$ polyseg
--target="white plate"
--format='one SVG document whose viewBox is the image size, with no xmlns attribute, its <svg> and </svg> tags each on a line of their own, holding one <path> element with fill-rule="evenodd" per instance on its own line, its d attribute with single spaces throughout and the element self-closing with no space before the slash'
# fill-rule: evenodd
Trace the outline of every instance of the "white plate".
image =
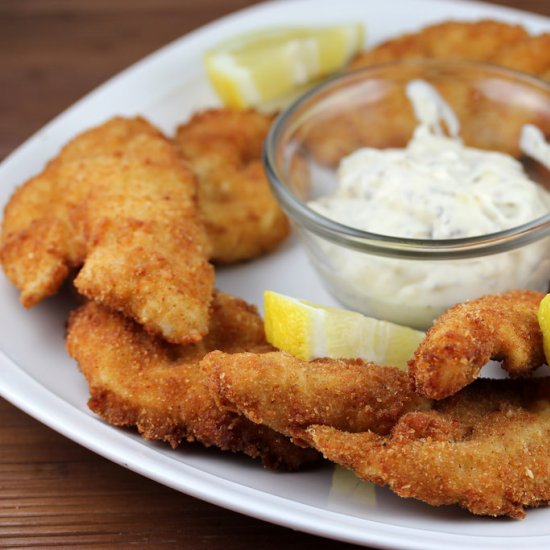
<svg viewBox="0 0 550 550">
<path fill-rule="evenodd" d="M 476 518 L 455 507 L 434 508 L 411 500 L 402 500 L 386 489 L 371 490 L 328 466 L 298 474 L 276 474 L 243 457 L 184 445 L 177 452 L 104 424 L 87 409 L 87 385 L 64 349 L 64 326 L 71 303 L 64 297 L 53 298 L 28 312 L 19 306 L 15 289 L 0 274 L 0 390 L 3 396 L 26 412 L 75 441 L 120 464 L 178 490 L 231 509 L 289 527 L 332 538 L 367 545 L 400 548 L 458 548 L 477 546 L 488 548 L 550 548 L 550 509 L 530 510 L 524 522 Z M 534 32 L 550 30 L 550 19 L 488 5 L 445 0 L 393 0 L 387 3 L 376 0 L 296 0 L 258 5 L 218 21 L 180 39 L 128 69 L 86 97 L 30 138 L 0 166 L 0 207 L 9 199 L 14 187 L 41 169 L 44 163 L 74 134 L 115 114 L 143 114 L 168 132 L 199 108 L 216 104 L 216 100 L 206 81 L 201 61 L 203 51 L 222 39 L 242 31 L 277 24 L 319 24 L 362 19 L 368 26 L 370 43 L 439 20 L 491 17 L 523 24 Z M 291 239 L 273 255 L 246 265 L 220 270 L 217 283 L 220 288 L 261 306 L 263 290 L 267 288 L 327 304 L 334 304 L 313 272 L 296 240 Z"/>
</svg>

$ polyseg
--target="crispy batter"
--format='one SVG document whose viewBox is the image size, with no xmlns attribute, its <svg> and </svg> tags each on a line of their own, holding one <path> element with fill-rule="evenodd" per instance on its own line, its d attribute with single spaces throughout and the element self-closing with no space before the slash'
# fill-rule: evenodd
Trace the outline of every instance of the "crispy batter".
<svg viewBox="0 0 550 550">
<path fill-rule="evenodd" d="M 378 63 L 407 59 L 429 59 L 483 61 L 522 71 L 546 79 L 550 79 L 550 57 L 547 52 L 550 45 L 550 35 L 531 36 L 522 26 L 486 19 L 478 21 L 449 21 L 428 26 L 415 33 L 411 33 L 385 42 L 368 51 L 358 54 L 350 66 L 354 69 Z M 468 145 L 488 149 L 497 149 L 516 156 L 521 155 L 518 144 L 520 127 L 527 123 L 537 124 L 537 115 L 532 107 L 523 111 L 521 105 L 513 108 L 503 104 L 498 111 L 494 102 L 491 113 L 486 109 L 478 90 L 460 87 L 454 82 L 449 88 L 442 90 L 461 121 L 461 136 Z M 394 116 L 402 116 L 397 105 Z M 493 132 L 495 127 L 499 129 L 499 133 Z M 508 124 L 501 124 L 504 119 Z"/>
<path fill-rule="evenodd" d="M 76 359 L 89 384 L 91 393 L 90 408 L 111 424 L 119 426 L 136 426 L 146 439 L 167 441 L 175 448 L 182 440 L 199 441 L 208 446 L 214 445 L 226 450 L 245 453 L 253 457 L 261 457 L 265 465 L 273 468 L 296 469 L 304 463 L 316 459 L 318 453 L 296 447 L 285 437 L 263 426 L 257 426 L 240 415 L 220 410 L 210 396 L 206 383 L 206 376 L 198 363 L 206 353 L 215 349 L 222 349 L 230 353 L 244 350 L 265 351 L 272 349 L 265 341 L 262 322 L 255 309 L 241 300 L 228 295 L 218 294 L 214 300 L 209 333 L 200 343 L 183 346 L 169 344 L 147 333 L 132 321 L 91 301 L 72 314 L 68 325 L 67 346 L 70 355 Z"/>
<path fill-rule="evenodd" d="M 383 367 L 367 363 L 359 359 L 338 360 L 334 359 L 322 359 L 309 362 L 303 361 L 281 352 L 259 354 L 255 353 L 226 354 L 219 352 L 212 352 L 203 359 L 202 364 L 209 376 L 212 392 L 220 407 L 241 413 L 254 422 L 267 425 L 277 431 L 295 438 L 299 444 L 307 427 L 313 424 L 324 424 L 353 431 L 372 430 L 377 433 L 386 434 L 403 413 L 428 407 L 430 402 L 417 396 L 410 390 L 406 373 L 394 367 Z"/>
<path fill-rule="evenodd" d="M 504 45 L 492 59 L 493 62 L 507 67 L 541 77 L 546 80 L 550 81 L 550 33 L 546 33 L 538 36 L 531 36 L 512 44 Z"/>
<path fill-rule="evenodd" d="M 501 295 L 491 295 L 454 306 L 438 318 L 417 349 L 414 356 L 409 362 L 409 374 L 417 392 L 430 398 L 441 399 L 450 396 L 474 380 L 484 365 L 491 359 L 502 361 L 502 367 L 514 376 L 526 376 L 545 362 L 541 332 L 537 318 L 538 306 L 545 293 L 530 291 L 511 291 Z"/>
<path fill-rule="evenodd" d="M 381 436 L 371 432 L 347 433 L 328 426 L 313 426 L 307 430 L 312 444 L 329 459 L 352 470 L 361 478 L 390 488 L 402 497 L 419 499 L 432 505 L 458 504 L 475 514 L 521 518 L 525 515 L 524 508 L 545 505 L 550 502 L 550 384 L 550 378 L 525 380 L 478 380 L 454 396 L 434 404 L 434 411 L 409 412 L 401 418 L 389 436 Z"/>
<path fill-rule="evenodd" d="M 271 250 L 289 234 L 289 223 L 272 194 L 263 169 L 261 159 L 262 145 L 274 117 L 251 111 L 235 111 L 228 109 L 214 109 L 197 114 L 188 123 L 178 127 L 176 142 L 198 176 L 199 184 L 199 203 L 205 222 L 207 233 L 212 245 L 211 259 L 216 262 L 226 263 L 249 259 Z"/>
<path fill-rule="evenodd" d="M 75 281 L 77 289 L 89 298 L 117 309 L 134 318 L 152 332 L 160 333 L 168 340 L 181 343 L 197 341 L 207 332 L 208 314 L 213 286 L 213 270 L 206 259 L 207 241 L 196 209 L 196 181 L 175 147 L 151 125 L 141 118 L 131 119 L 115 118 L 78 136 L 63 149 L 59 156 L 48 164 L 42 173 L 17 189 L 6 208 L 0 247 L 0 258 L 7 276 L 21 292 L 21 303 L 28 308 L 55 293 L 73 268 L 83 266 Z"/>
<path fill-rule="evenodd" d="M 491 62 L 544 78 L 550 78 L 549 41 L 548 34 L 538 37 L 530 36 L 522 26 L 491 20 L 475 21 L 448 21 L 428 26 L 418 31 L 393 38 L 357 55 L 348 67 L 352 70 L 394 61 L 427 59 L 456 61 L 461 60 Z M 376 87 L 372 93 L 366 93 L 350 113 L 333 115 L 328 108 L 322 115 L 325 119 L 307 138 L 308 150 L 323 165 L 336 166 L 341 158 L 362 147 L 404 147 L 410 138 L 417 122 L 404 91 L 397 87 L 384 90 L 384 104 L 371 104 L 379 98 L 380 90 Z M 518 144 L 520 126 L 527 123 L 537 124 L 537 114 L 532 107 L 524 109 L 521 100 L 514 108 L 504 103 L 500 107 L 493 101 L 490 112 L 486 107 L 486 99 L 479 89 L 457 80 L 448 86 L 439 82 L 439 91 L 449 103 L 461 122 L 461 137 L 467 145 L 484 149 L 500 150 L 516 156 L 520 154 Z M 403 66 L 396 70 L 396 80 L 405 83 L 416 76 L 407 77 L 408 66 Z M 505 93 L 514 93 L 510 87 Z M 324 131 L 328 127 L 332 128 L 330 132 Z"/>
<path fill-rule="evenodd" d="M 428 26 L 415 33 L 409 33 L 386 41 L 369 50 L 360 53 L 350 62 L 350 69 L 356 69 L 375 64 L 405 59 L 418 59 L 425 58 L 451 60 L 468 60 L 489 62 L 528 73 L 546 79 L 550 78 L 550 59 L 548 55 L 550 44 L 550 34 L 531 36 L 522 26 L 491 20 L 479 21 L 448 21 Z"/>
<path fill-rule="evenodd" d="M 454 59 L 462 59 L 482 61 L 491 61 L 503 49 L 514 45 L 530 37 L 527 31 L 520 26 L 492 20 L 482 20 L 480 21 L 448 21 L 428 26 L 415 33 L 409 33 L 387 41 L 367 51 L 358 53 L 351 63 L 351 68 L 355 69 L 369 65 L 404 59 L 432 58 L 449 60 Z"/>
</svg>

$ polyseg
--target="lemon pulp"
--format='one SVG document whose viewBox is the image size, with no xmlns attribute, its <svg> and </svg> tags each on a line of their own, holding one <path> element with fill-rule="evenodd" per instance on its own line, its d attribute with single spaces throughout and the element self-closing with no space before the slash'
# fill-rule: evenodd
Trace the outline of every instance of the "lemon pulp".
<svg viewBox="0 0 550 550">
<path fill-rule="evenodd" d="M 275 28 L 245 33 L 225 41 L 205 54 L 205 66 L 210 82 L 224 103 L 229 107 L 240 108 L 254 107 L 268 104 L 278 98 L 286 97 L 293 91 L 302 90 L 304 86 L 336 71 L 347 63 L 352 56 L 363 47 L 364 33 L 363 25 L 359 23 L 352 23 L 323 27 Z"/>
<path fill-rule="evenodd" d="M 269 342 L 276 347 L 304 360 L 309 360 L 316 357 L 349 358 L 359 357 L 376 363 L 405 368 L 425 333 L 404 326 L 368 317 L 358 313 L 337 308 L 317 305 L 307 301 L 293 298 L 271 291 L 265 291 L 264 296 L 264 311 L 266 335 Z"/>
<path fill-rule="evenodd" d="M 538 313 L 538 320 L 542 333 L 543 337 L 543 341 L 544 351 L 547 363 L 550 364 L 550 294 L 547 294 L 542 300 L 539 306 Z"/>
</svg>

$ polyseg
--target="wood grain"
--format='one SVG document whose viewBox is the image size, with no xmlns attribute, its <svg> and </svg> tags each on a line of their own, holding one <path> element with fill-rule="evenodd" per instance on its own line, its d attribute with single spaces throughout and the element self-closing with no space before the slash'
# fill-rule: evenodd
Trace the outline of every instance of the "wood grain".
<svg viewBox="0 0 550 550">
<path fill-rule="evenodd" d="M 184 548 L 200 550 L 267 549 L 344 549 L 352 546 L 295 532 L 228 511 L 174 491 L 131 472 L 102 458 L 56 433 L 0 398 L 0 548 L 49 548 L 59 546 L 81 548 Z M 86 93 L 127 66 L 172 40 L 212 20 L 257 2 L 250 0 L 1 0 L 0 9 L 0 159 L 6 155 L 45 123 Z M 550 2 L 546 0 L 492 0 L 496 4 L 511 6 L 550 16 Z"/>
<path fill-rule="evenodd" d="M 190 548 L 200 550 L 235 550 L 245 548 L 326 548 L 343 549 L 351 546 L 291 531 L 222 509 L 167 488 L 110 462 L 79 446 L 27 416 L 0 398 L 0 548 L 33 548 L 60 545 L 83 548 L 123 546 L 162 548 Z"/>
</svg>

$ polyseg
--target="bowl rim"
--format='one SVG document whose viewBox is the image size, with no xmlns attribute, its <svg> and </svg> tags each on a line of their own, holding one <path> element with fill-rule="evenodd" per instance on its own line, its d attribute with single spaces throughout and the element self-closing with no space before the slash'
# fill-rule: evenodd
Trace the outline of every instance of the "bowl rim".
<svg viewBox="0 0 550 550">
<path fill-rule="evenodd" d="M 492 233 L 471 237 L 451 239 L 418 239 L 392 236 L 361 230 L 335 221 L 315 211 L 302 201 L 284 184 L 276 166 L 275 158 L 278 142 L 293 115 L 316 97 L 344 82 L 367 78 L 372 74 L 400 66 L 415 66 L 420 69 L 429 67 L 451 69 L 483 70 L 491 74 L 522 82 L 540 89 L 548 95 L 550 103 L 550 83 L 529 74 L 487 62 L 480 61 L 458 60 L 414 59 L 375 64 L 333 76 L 309 90 L 296 99 L 277 116 L 269 131 L 263 146 L 262 159 L 267 178 L 271 188 L 284 210 L 292 220 L 318 236 L 348 248 L 381 256 L 425 260 L 472 258 L 500 253 L 522 247 L 550 235 L 550 213 L 518 226 Z"/>
</svg>

